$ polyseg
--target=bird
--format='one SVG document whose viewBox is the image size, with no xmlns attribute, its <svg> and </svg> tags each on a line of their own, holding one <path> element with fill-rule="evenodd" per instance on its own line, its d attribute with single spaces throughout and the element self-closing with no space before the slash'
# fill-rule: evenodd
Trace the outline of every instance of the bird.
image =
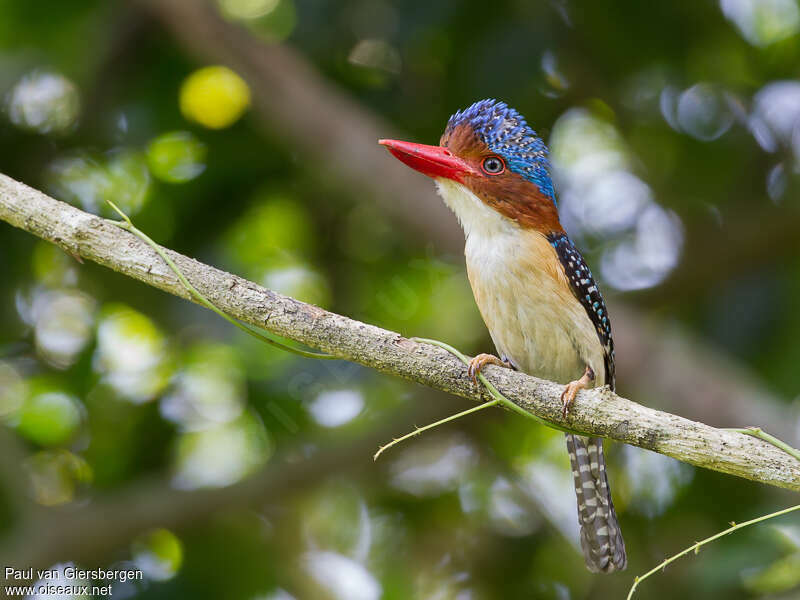
<svg viewBox="0 0 800 600">
<path fill-rule="evenodd" d="M 440 196 L 457 217 L 464 232 L 467 275 L 478 307 L 499 355 L 482 353 L 471 359 L 468 372 L 473 381 L 485 366 L 492 363 L 566 385 L 561 396 L 564 417 L 580 389 L 604 385 L 615 390 L 614 344 L 607 308 L 591 270 L 561 224 L 547 146 L 519 112 L 501 101 L 486 98 L 452 114 L 437 146 L 390 139 L 378 140 L 391 154 L 411 168 L 433 179 Z M 611 496 L 601 438 L 566 433 L 566 441 L 577 499 L 581 548 L 589 571 L 609 573 L 625 569 L 627 561 L 625 546 Z"/>
</svg>

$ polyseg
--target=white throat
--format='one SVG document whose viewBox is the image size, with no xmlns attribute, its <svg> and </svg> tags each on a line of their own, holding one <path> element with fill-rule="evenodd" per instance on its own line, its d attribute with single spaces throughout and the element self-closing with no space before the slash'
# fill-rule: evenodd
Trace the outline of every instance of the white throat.
<svg viewBox="0 0 800 600">
<path fill-rule="evenodd" d="M 456 215 L 469 242 L 471 237 L 490 238 L 500 235 L 514 235 L 522 232 L 518 224 L 488 206 L 465 186 L 452 180 L 438 177 L 435 181 L 438 193 L 443 199 L 445 203 Z"/>
</svg>

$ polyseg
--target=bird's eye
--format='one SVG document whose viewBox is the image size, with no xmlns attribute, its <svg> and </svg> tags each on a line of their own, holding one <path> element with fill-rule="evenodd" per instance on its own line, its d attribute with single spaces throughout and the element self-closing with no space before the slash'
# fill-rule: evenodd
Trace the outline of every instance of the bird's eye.
<svg viewBox="0 0 800 600">
<path fill-rule="evenodd" d="M 482 169 L 486 174 L 495 175 L 502 173 L 505 169 L 505 163 L 500 157 L 496 156 L 491 156 L 486 158 L 485 158 L 482 164 Z"/>
</svg>

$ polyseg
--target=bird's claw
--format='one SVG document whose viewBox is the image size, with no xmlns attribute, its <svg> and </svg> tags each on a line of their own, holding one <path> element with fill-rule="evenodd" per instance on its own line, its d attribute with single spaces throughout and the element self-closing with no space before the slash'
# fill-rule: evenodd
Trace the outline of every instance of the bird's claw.
<svg viewBox="0 0 800 600">
<path fill-rule="evenodd" d="M 562 416 L 566 421 L 569 410 L 573 403 L 578 391 L 583 387 L 580 383 L 580 381 L 573 381 L 568 383 L 561 395 L 562 409 Z"/>
<path fill-rule="evenodd" d="M 580 379 L 568 383 L 561 395 L 562 409 L 562 417 L 566 420 L 569 410 L 572 405 L 577 394 L 580 390 L 588 388 L 595 378 L 594 372 L 591 367 L 587 366 L 583 375 Z"/>
<path fill-rule="evenodd" d="M 493 364 L 505 367 L 509 367 L 509 364 L 496 356 L 486 353 L 481 353 L 470 360 L 468 367 L 468 374 L 474 385 L 478 384 L 477 378 L 484 367 L 488 364 Z"/>
</svg>

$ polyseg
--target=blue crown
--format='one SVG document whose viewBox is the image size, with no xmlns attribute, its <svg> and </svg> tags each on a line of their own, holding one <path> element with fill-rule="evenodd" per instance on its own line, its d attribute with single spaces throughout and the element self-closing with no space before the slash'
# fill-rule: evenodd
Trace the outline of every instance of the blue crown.
<svg viewBox="0 0 800 600">
<path fill-rule="evenodd" d="M 527 124 L 523 116 L 505 103 L 492 99 L 487 99 L 476 102 L 467 108 L 452 115 L 446 128 L 450 130 L 467 122 L 490 150 L 504 158 L 509 169 L 535 184 L 539 187 L 540 191 L 556 203 L 555 194 L 551 177 L 547 146 Z"/>
</svg>

